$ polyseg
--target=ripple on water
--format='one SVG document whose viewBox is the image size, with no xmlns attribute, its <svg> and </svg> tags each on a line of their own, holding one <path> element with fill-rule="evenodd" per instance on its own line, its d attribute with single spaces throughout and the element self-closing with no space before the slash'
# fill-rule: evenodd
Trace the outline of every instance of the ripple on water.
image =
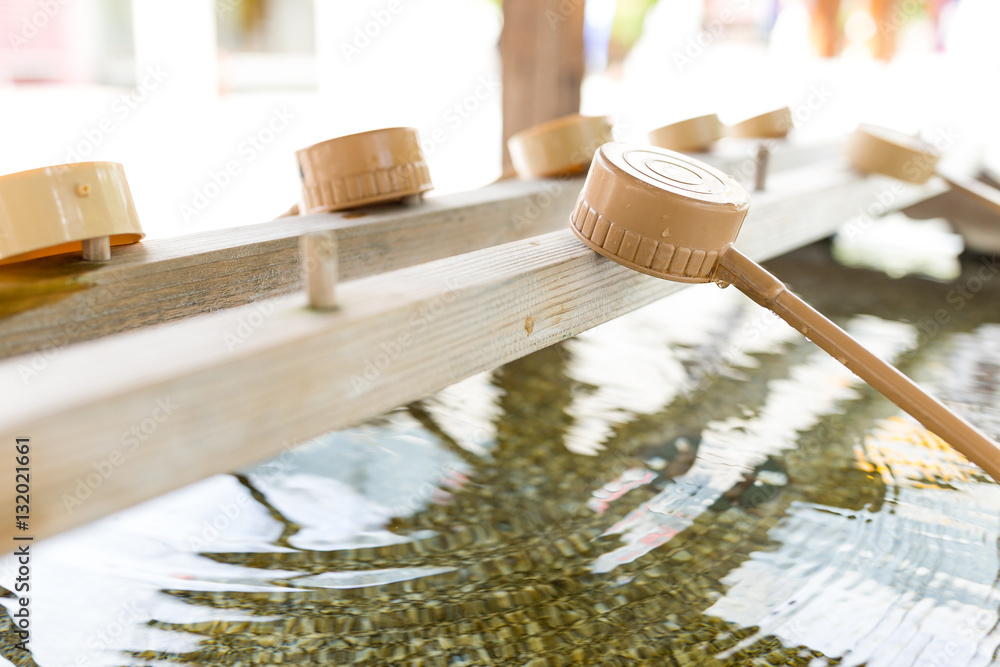
<svg viewBox="0 0 1000 667">
<path fill-rule="evenodd" d="M 42 545 L 37 566 L 49 584 L 35 603 L 53 610 L 34 637 L 39 664 L 139 664 L 588 665 L 735 665 L 766 664 L 988 665 L 997 646 L 998 486 L 789 329 L 730 290 L 694 289 L 354 429 L 328 434 L 239 475 L 212 478 Z M 920 283 L 896 285 L 895 312 L 913 302 L 913 315 L 877 318 L 850 311 L 849 302 L 867 296 L 844 287 L 856 274 L 827 265 L 823 292 L 837 295 L 845 325 L 880 355 L 897 360 L 995 436 L 1000 430 L 1000 334 L 991 285 L 931 341 L 919 340 L 912 324 L 925 314 Z"/>
</svg>

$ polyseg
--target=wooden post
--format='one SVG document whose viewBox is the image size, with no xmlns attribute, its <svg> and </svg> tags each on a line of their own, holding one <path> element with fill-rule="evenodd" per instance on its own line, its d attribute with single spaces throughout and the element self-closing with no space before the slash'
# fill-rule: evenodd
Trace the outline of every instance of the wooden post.
<svg viewBox="0 0 1000 667">
<path fill-rule="evenodd" d="M 812 11 L 812 36 L 819 55 L 826 58 L 834 57 L 839 52 L 839 30 L 838 19 L 840 8 L 840 0 L 818 0 Z"/>
<path fill-rule="evenodd" d="M 503 0 L 504 26 L 500 40 L 503 92 L 503 158 L 504 174 L 513 173 L 506 145 L 507 139 L 520 130 L 557 117 L 578 112 L 580 107 L 580 90 L 584 72 L 583 36 L 584 14 L 584 0 Z"/>
<path fill-rule="evenodd" d="M 838 21 L 840 12 L 841 0 L 818 0 L 812 11 L 812 33 L 819 55 L 823 57 L 834 57 L 840 51 L 841 34 Z M 872 41 L 872 52 L 875 57 L 884 61 L 890 60 L 895 53 L 896 43 L 896 34 L 901 27 L 895 14 L 897 10 L 897 0 L 869 0 L 869 12 L 877 26 L 877 32 Z"/>
<path fill-rule="evenodd" d="M 902 26 L 898 24 L 898 17 L 894 16 L 896 9 L 896 0 L 870 0 L 870 13 L 876 23 L 877 31 L 874 39 L 873 54 L 878 60 L 889 61 L 893 57 L 896 45 L 896 34 Z"/>
</svg>

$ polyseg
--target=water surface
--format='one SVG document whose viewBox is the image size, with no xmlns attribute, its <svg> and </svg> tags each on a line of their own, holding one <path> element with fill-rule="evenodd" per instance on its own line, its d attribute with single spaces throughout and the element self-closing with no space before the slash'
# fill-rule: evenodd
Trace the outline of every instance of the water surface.
<svg viewBox="0 0 1000 667">
<path fill-rule="evenodd" d="M 238 474 L 214 477 L 37 546 L 34 655 L 39 665 L 247 665 L 251 664 L 394 665 L 989 665 L 998 653 L 1000 486 L 796 333 L 734 291 L 700 286 L 350 430 L 328 434 Z M 894 362 L 995 438 L 1000 436 L 1000 281 L 983 278 L 984 260 L 965 257 L 961 275 L 950 283 L 841 268 L 829 262 L 825 246 L 813 246 L 770 264 L 772 270 L 876 353 Z M 34 664 L 10 650 L 9 617 L 2 654 L 18 664 Z M 11 586 L 9 563 L 0 580 Z"/>
</svg>

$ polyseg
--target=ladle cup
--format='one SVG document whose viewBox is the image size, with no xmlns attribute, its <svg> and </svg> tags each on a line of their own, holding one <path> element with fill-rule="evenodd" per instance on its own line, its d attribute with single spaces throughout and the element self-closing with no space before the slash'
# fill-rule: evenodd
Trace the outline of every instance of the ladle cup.
<svg viewBox="0 0 1000 667">
<path fill-rule="evenodd" d="M 122 165 L 114 162 L 85 162 L 51 166 L 0 176 L 0 264 L 14 263 L 48 256 L 81 251 L 84 261 L 111 261 L 111 247 L 136 243 L 145 236 L 140 223 Z"/>
<path fill-rule="evenodd" d="M 692 118 L 655 129 L 649 132 L 647 141 L 654 146 L 686 153 L 708 152 L 714 143 L 724 136 L 742 139 L 784 139 L 793 127 L 793 119 L 791 111 L 788 107 L 782 107 L 727 126 L 722 124 L 717 115 L 713 114 Z M 758 145 L 754 183 L 754 190 L 761 190 L 765 188 L 770 152 L 768 142 L 762 141 Z"/>
<path fill-rule="evenodd" d="M 594 117 L 572 114 L 532 126 L 511 136 L 508 141 L 508 148 L 514 168 L 522 178 L 550 178 L 572 175 L 585 172 L 596 149 L 601 145 L 612 140 L 612 126 L 610 120 L 602 115 Z"/>
<path fill-rule="evenodd" d="M 396 201 L 420 201 L 424 193 L 434 188 L 416 129 L 404 127 L 392 127 L 334 138 L 296 151 L 302 183 L 301 202 L 282 217 L 297 213 L 306 214 L 339 211 Z"/>
<path fill-rule="evenodd" d="M 655 146 L 685 153 L 709 151 L 714 143 L 725 136 L 743 139 L 781 139 L 786 137 L 794 125 L 791 110 L 787 107 L 782 107 L 727 126 L 722 123 L 716 114 L 711 114 L 687 119 L 652 130 L 648 134 L 648 142 Z"/>
<path fill-rule="evenodd" d="M 847 148 L 848 159 L 855 168 L 864 173 L 876 173 L 916 184 L 926 183 L 932 176 L 937 175 L 947 183 L 951 189 L 967 197 L 1000 216 L 1000 191 L 977 181 L 943 174 L 937 167 L 941 154 L 935 147 L 919 138 L 886 128 L 869 124 L 861 124 L 850 138 Z"/>
</svg>

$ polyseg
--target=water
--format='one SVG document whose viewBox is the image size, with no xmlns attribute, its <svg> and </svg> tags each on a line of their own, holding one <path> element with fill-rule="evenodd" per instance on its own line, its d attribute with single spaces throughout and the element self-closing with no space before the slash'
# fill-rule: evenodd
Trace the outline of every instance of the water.
<svg viewBox="0 0 1000 667">
<path fill-rule="evenodd" d="M 35 547 L 34 655 L 39 665 L 285 664 L 444 665 L 987 665 L 998 661 L 1000 487 L 816 348 L 736 292 L 703 285 L 358 427 L 324 436 L 238 475 L 215 477 Z M 892 360 L 993 436 L 1000 436 L 1000 284 L 990 262 L 966 257 L 959 278 L 948 283 L 839 268 L 814 246 L 772 263 L 770 268 L 879 355 Z M 36 664 L 12 652 L 7 617 L 1 654 L 17 664 Z M 8 563 L 0 581 L 12 585 Z"/>
</svg>

